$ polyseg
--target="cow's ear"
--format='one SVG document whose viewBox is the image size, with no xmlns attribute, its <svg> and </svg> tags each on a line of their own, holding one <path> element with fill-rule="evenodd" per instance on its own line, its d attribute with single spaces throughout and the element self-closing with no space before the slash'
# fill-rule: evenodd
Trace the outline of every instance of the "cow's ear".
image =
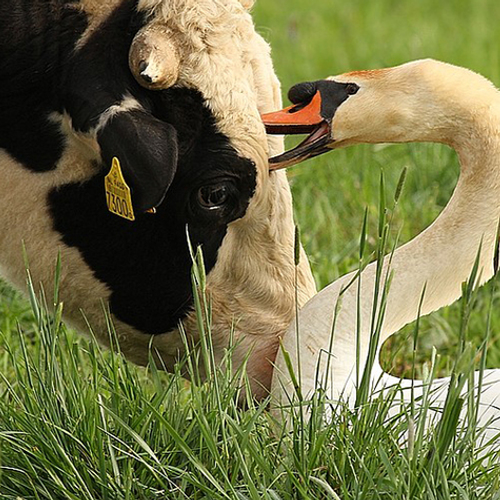
<svg viewBox="0 0 500 500">
<path fill-rule="evenodd" d="M 244 8 L 248 10 L 254 5 L 255 1 L 256 0 L 240 0 L 240 2 Z"/>
<path fill-rule="evenodd" d="M 178 155 L 177 135 L 174 126 L 159 120 L 143 110 L 131 110 L 115 114 L 99 131 L 97 137 L 101 150 L 101 156 L 106 165 L 110 167 L 114 156 L 119 159 L 121 167 L 125 180 L 131 189 L 133 206 L 136 213 L 141 213 L 156 207 L 161 204 L 176 172 Z"/>
</svg>

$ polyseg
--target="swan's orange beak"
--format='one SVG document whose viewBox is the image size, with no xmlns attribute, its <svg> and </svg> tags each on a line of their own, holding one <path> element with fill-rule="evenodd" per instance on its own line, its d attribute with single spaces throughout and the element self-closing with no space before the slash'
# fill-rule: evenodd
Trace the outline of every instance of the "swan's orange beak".
<svg viewBox="0 0 500 500">
<path fill-rule="evenodd" d="M 288 167 L 323 153 L 329 150 L 326 146 L 330 141 L 330 125 L 321 115 L 321 105 L 322 99 L 320 91 L 317 91 L 310 102 L 305 105 L 300 103 L 288 107 L 280 111 L 269 113 L 262 115 L 262 119 L 268 134 L 284 134 L 288 135 L 305 134 L 309 134 L 306 139 L 293 149 L 284 153 L 269 159 L 269 170 L 276 170 Z"/>
<path fill-rule="evenodd" d="M 279 111 L 262 115 L 262 119 L 268 134 L 309 134 L 306 139 L 293 149 L 275 157 L 269 158 L 269 169 L 274 170 L 289 167 L 305 160 L 329 151 L 334 141 L 331 126 L 334 115 L 339 106 L 351 95 L 356 93 L 359 88 L 356 84 L 338 82 L 331 80 L 319 80 L 321 81 L 300 83 L 291 88 L 288 95 L 294 105 Z"/>
<path fill-rule="evenodd" d="M 300 134 L 310 132 L 310 129 L 315 127 L 325 120 L 321 115 L 321 103 L 322 99 L 319 90 L 314 95 L 309 103 L 297 103 L 282 110 L 261 115 L 266 128 L 267 133 L 272 134 Z"/>
</svg>

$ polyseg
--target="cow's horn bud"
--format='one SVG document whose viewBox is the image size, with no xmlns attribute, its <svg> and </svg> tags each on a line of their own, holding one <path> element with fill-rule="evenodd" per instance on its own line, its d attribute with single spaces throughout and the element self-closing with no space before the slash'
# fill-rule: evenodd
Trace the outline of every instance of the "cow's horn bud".
<svg viewBox="0 0 500 500">
<path fill-rule="evenodd" d="M 254 4 L 255 2 L 255 0 L 240 0 L 240 2 L 243 6 L 244 8 L 249 10 Z"/>
<path fill-rule="evenodd" d="M 157 25 L 149 25 L 139 31 L 135 37 L 132 43 L 129 54 L 129 66 L 135 78 L 142 86 L 152 90 L 166 89 L 174 85 L 177 81 L 179 74 L 179 55 L 176 47 L 172 41 L 171 33 L 165 27 Z"/>
</svg>

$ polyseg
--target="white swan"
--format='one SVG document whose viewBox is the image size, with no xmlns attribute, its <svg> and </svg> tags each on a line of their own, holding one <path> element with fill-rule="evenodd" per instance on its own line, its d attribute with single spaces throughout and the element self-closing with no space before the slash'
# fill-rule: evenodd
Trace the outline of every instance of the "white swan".
<svg viewBox="0 0 500 500">
<path fill-rule="evenodd" d="M 461 295 L 461 285 L 469 278 L 480 248 L 478 286 L 493 277 L 498 223 L 500 216 L 500 93 L 488 80 L 468 70 L 432 60 L 423 60 L 388 69 L 348 73 L 322 81 L 301 84 L 291 89 L 290 98 L 295 103 L 311 102 L 306 106 L 300 104 L 263 117 L 270 133 L 313 132 L 298 148 L 270 160 L 274 168 L 289 165 L 327 150 L 362 143 L 401 142 L 434 142 L 447 144 L 457 151 L 462 173 L 450 202 L 432 225 L 384 261 L 384 276 L 390 269 L 393 274 L 378 349 L 387 338 L 417 318 L 424 286 L 425 291 L 420 314 L 425 315 L 457 300 Z M 302 392 L 306 398 L 317 386 L 317 367 L 331 397 L 337 398 L 341 395 L 353 397 L 356 380 L 357 279 L 343 294 L 342 304 L 335 320 L 335 331 L 331 345 L 332 325 L 340 292 L 356 275 L 351 273 L 337 280 L 312 298 L 298 314 L 298 335 L 293 323 L 283 340 L 283 347 L 289 353 L 295 373 L 301 375 Z M 361 360 L 366 360 L 369 345 L 376 272 L 376 262 L 362 271 L 359 310 L 360 322 Z M 500 415 L 493 404 L 500 395 L 500 370 L 488 370 L 485 375 L 482 421 Z M 276 361 L 273 383 L 273 394 L 276 400 L 286 402 L 295 392 L 284 357 L 280 352 Z M 400 380 L 383 373 L 383 383 L 396 383 Z M 434 381 L 436 386 L 446 385 L 447 379 Z M 376 363 L 374 379 L 382 373 Z M 410 387 L 411 381 L 402 381 L 403 386 Z M 328 374 L 327 369 L 329 351 L 331 355 Z"/>
</svg>

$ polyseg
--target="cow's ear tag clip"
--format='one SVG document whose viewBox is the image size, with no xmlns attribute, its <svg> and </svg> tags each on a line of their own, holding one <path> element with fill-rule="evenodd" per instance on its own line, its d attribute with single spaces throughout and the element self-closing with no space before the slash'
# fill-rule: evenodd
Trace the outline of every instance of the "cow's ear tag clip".
<svg viewBox="0 0 500 500">
<path fill-rule="evenodd" d="M 110 172 L 105 176 L 105 187 L 107 206 L 109 211 L 114 214 L 130 221 L 135 221 L 135 217 L 131 197 L 131 190 L 124 178 L 118 158 L 114 156 Z"/>
</svg>

